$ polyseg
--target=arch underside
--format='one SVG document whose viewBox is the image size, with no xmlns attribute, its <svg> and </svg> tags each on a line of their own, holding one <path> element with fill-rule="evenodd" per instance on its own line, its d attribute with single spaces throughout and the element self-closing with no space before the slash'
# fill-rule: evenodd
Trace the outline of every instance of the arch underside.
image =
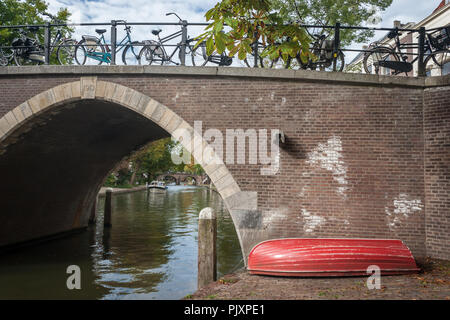
<svg viewBox="0 0 450 320">
<path fill-rule="evenodd" d="M 46 91 L 26 101 L 0 119 L 0 167 L 2 206 L 0 217 L 0 247 L 72 230 L 87 226 L 91 209 L 104 179 L 119 161 L 151 141 L 172 135 L 178 130 L 185 129 L 194 136 L 198 135 L 189 124 L 165 106 L 134 90 L 114 83 L 99 81 L 94 77 L 83 77 L 78 81 L 62 85 Z M 202 166 L 221 195 L 232 216 L 242 248 L 242 240 L 234 212 L 248 202 L 241 204 L 241 190 L 222 161 L 201 137 L 199 140 L 202 148 L 180 141 Z M 208 154 L 206 163 L 196 150 L 202 150 L 203 155 Z"/>
<path fill-rule="evenodd" d="M 0 159 L 0 175 L 2 179 L 0 186 L 0 192 L 4 197 L 2 213 L 0 217 L 0 245 L 27 240 L 28 236 L 39 237 L 51 234 L 56 230 L 61 232 L 82 227 L 87 224 L 88 214 L 103 179 L 114 166 L 124 157 L 150 141 L 166 137 L 168 133 L 152 122 L 133 112 L 110 102 L 91 100 L 74 101 L 58 108 L 57 112 L 46 112 L 36 117 L 29 123 L 30 127 L 18 129 L 14 136 L 17 141 L 9 145 L 5 154 Z M 8 230 L 18 230 L 12 233 Z"/>
</svg>

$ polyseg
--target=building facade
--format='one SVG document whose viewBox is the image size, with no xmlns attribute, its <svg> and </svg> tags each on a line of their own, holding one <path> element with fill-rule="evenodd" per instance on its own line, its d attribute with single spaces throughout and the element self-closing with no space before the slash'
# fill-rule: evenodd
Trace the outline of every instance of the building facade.
<svg viewBox="0 0 450 320">
<path fill-rule="evenodd" d="M 412 22 L 403 23 L 399 21 L 394 21 L 394 28 L 405 29 L 414 29 L 418 30 L 423 26 L 427 31 L 427 33 L 432 33 L 433 29 L 450 25 L 450 0 L 442 0 L 438 7 L 428 16 L 418 23 Z M 402 54 L 408 58 L 407 61 L 413 61 L 413 70 L 407 74 L 403 73 L 399 75 L 418 76 L 418 64 L 417 60 L 418 52 L 417 44 L 419 43 L 419 32 L 402 32 L 399 37 L 400 43 L 405 46 L 401 48 Z M 439 66 L 432 60 L 426 65 L 426 72 L 428 76 L 438 76 L 450 74 L 450 52 L 438 56 L 442 61 Z M 363 61 L 365 52 L 360 52 L 348 65 L 345 71 L 349 72 L 366 73 L 363 65 Z M 390 39 L 386 34 L 384 37 L 375 42 L 379 45 L 393 48 L 396 46 L 395 39 Z M 390 75 L 393 73 L 392 69 L 380 67 L 379 74 L 384 75 Z M 375 74 L 375 68 L 371 65 L 369 60 L 368 71 Z M 439 35 L 440 31 L 438 30 L 431 35 L 435 37 Z M 363 50 L 371 49 L 366 45 Z M 403 58 L 399 55 L 399 59 Z"/>
</svg>

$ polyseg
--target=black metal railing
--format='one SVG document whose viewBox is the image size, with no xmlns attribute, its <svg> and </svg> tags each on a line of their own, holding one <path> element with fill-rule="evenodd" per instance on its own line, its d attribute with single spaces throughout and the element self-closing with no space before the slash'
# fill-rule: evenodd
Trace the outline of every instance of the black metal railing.
<svg viewBox="0 0 450 320">
<path fill-rule="evenodd" d="M 117 41 L 117 28 L 122 25 L 133 26 L 179 26 L 181 30 L 181 39 L 179 43 L 175 44 L 164 44 L 164 46 L 180 46 L 180 65 L 186 65 L 186 60 L 185 60 L 188 36 L 188 27 L 205 27 L 209 23 L 188 23 L 185 19 L 178 22 L 127 22 L 116 20 L 111 20 L 110 22 L 100 23 L 49 23 L 34 25 L 22 25 L 0 26 L 0 29 L 22 29 L 31 27 L 44 28 L 43 55 L 45 64 L 50 64 L 50 60 L 52 49 L 56 47 L 62 47 L 58 44 L 52 44 L 51 34 L 52 28 L 71 27 L 77 27 L 110 26 L 110 32 L 111 38 L 110 43 L 104 43 L 110 46 L 111 57 L 110 64 L 115 65 L 117 61 L 116 57 Z M 337 23 L 334 25 L 329 26 L 317 25 L 299 25 L 305 28 L 316 28 L 333 30 L 334 35 L 333 56 L 332 69 L 336 72 L 337 56 L 338 51 L 359 52 L 369 52 L 369 49 L 361 49 L 341 48 L 341 31 L 346 29 L 359 30 L 382 31 L 391 32 L 395 30 L 399 32 L 418 33 L 418 44 L 411 44 L 416 48 L 417 52 L 408 52 L 404 55 L 418 55 L 417 64 L 418 62 L 418 76 L 425 76 L 425 70 L 424 59 L 426 54 L 425 50 L 426 30 L 424 27 L 417 29 L 389 28 L 377 28 L 367 27 L 345 26 Z M 258 43 L 253 44 L 254 67 L 257 67 L 257 63 L 260 53 Z M 0 46 L 0 49 L 17 49 L 17 46 Z M 435 28 L 428 31 L 433 31 L 440 28 Z M 145 45 L 142 41 L 138 45 Z M 20 48 L 27 48 L 25 46 L 19 47 Z"/>
</svg>

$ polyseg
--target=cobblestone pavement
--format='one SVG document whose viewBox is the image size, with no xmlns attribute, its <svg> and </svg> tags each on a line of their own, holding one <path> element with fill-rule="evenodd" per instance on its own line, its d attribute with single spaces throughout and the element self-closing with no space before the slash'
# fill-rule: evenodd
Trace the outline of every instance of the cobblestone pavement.
<svg viewBox="0 0 450 320">
<path fill-rule="evenodd" d="M 396 276 L 381 276 L 381 289 L 375 289 L 369 290 L 366 283 L 368 277 L 322 278 L 294 278 L 251 275 L 244 270 L 228 275 L 191 295 L 186 296 L 185 299 L 248 299 L 252 300 L 267 299 L 275 300 L 312 299 L 340 299 L 353 300 L 358 299 L 418 300 L 429 299 L 450 300 L 450 261 L 443 261 L 428 259 L 418 264 L 423 271 L 417 274 Z"/>
</svg>

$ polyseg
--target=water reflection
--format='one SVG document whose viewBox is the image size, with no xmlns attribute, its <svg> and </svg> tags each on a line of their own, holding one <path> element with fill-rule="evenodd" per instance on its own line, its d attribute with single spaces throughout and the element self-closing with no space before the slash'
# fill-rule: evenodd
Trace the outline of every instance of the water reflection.
<svg viewBox="0 0 450 320">
<path fill-rule="evenodd" d="M 243 266 L 241 253 L 234 227 L 219 195 L 204 188 L 180 186 L 170 186 L 166 193 L 157 193 L 139 192 L 113 196 L 112 228 L 103 228 L 103 214 L 104 200 L 100 199 L 98 207 L 99 211 L 97 224 L 86 232 L 0 256 L 0 299 L 14 298 L 107 299 L 179 299 L 196 290 L 197 272 L 197 228 L 199 210 L 209 205 L 216 210 L 218 217 L 218 276 L 225 274 Z M 66 267 L 72 264 L 80 265 L 82 275 L 82 290 L 66 290 Z"/>
</svg>

